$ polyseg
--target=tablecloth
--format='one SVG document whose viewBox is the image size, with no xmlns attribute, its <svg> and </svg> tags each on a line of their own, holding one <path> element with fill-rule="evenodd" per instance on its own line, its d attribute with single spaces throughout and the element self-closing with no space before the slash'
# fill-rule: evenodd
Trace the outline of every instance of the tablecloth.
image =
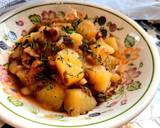
<svg viewBox="0 0 160 128">
<path fill-rule="evenodd" d="M 160 111 L 159 113 L 160 105 L 160 84 L 153 100 L 147 108 L 139 115 L 134 119 L 127 124 L 124 125 L 120 127 L 122 128 L 160 128 Z M 146 30 L 150 36 L 150 37 L 153 41 L 154 44 L 155 42 L 160 53 L 160 16 L 158 20 L 156 16 L 155 20 L 154 17 L 148 15 L 148 17 L 141 15 L 142 16 L 133 16 L 134 13 L 130 13 L 130 17 L 137 20 L 135 21 Z M 31 1 L 32 0 L 0 0 L 0 15 L 1 15 L 7 11 L 14 8 L 13 4 L 14 5 L 18 5 L 20 3 Z M 0 128 L 13 128 L 13 127 L 9 125 L 4 123 L 5 122 L 0 121 Z M 114 4 L 110 4 L 109 1 L 102 0 L 102 3 L 106 3 L 105 4 L 114 8 L 116 8 L 116 6 L 111 6 Z M 154 2 L 155 3 L 156 1 L 156 5 L 160 5 L 160 2 L 159 0 L 149 0 Z M 117 9 L 123 12 L 124 10 L 124 8 L 119 8 Z M 160 10 L 160 6 L 159 6 L 158 10 Z M 145 20 L 147 19 L 153 19 L 151 20 Z M 134 0 L 135 3 L 135 1 L 139 2 L 136 0 Z M 93 1 L 96 2 L 96 1 L 97 0 Z M 146 4 L 145 8 L 147 6 Z M 128 7 L 127 5 L 126 9 Z M 113 0 L 116 1 L 118 0 Z M 91 1 L 93 0 L 89 0 Z M 126 0 L 122 0 L 124 1 Z M 157 3 L 158 1 L 159 3 Z M 153 15 L 155 15 L 154 13 Z M 137 18 L 139 17 L 139 19 Z M 118 6 L 118 3 L 117 4 Z M 159 15 L 159 12 L 158 13 Z"/>
</svg>

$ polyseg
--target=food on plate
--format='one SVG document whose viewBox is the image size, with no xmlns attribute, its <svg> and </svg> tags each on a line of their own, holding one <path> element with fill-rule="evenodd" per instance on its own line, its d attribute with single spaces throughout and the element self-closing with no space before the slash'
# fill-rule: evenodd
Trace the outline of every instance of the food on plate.
<svg viewBox="0 0 160 128">
<path fill-rule="evenodd" d="M 97 21 L 97 17 L 93 18 L 88 18 L 86 14 L 79 13 L 76 16 L 74 12 L 70 12 L 62 17 L 55 16 L 55 18 L 51 20 L 46 20 L 36 24 L 30 29 L 27 35 L 20 37 L 17 41 L 16 46 L 10 56 L 9 60 L 9 64 L 8 71 L 12 74 L 21 82 L 21 86 L 16 85 L 20 88 L 20 92 L 24 96 L 30 96 L 38 103 L 42 106 L 46 106 L 51 110 L 65 112 L 72 116 L 76 116 L 82 114 L 84 114 L 93 109 L 102 102 L 106 101 L 108 97 L 114 94 L 113 87 L 115 90 L 121 80 L 121 73 L 119 69 L 121 65 L 121 59 L 119 55 L 119 47 L 120 43 L 114 35 L 107 32 L 106 20 L 104 16 L 100 16 Z"/>
</svg>

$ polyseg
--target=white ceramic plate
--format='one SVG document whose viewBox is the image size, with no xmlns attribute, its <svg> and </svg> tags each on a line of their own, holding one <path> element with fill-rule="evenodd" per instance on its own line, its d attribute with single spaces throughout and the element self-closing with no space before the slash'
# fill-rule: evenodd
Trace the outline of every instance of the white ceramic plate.
<svg viewBox="0 0 160 128">
<path fill-rule="evenodd" d="M 52 2 L 45 2 L 41 3 L 37 3 L 32 5 L 25 5 L 10 12 L 0 17 L 0 85 L 0 116 L 5 122 L 9 123 L 14 126 L 21 128 L 70 128 L 74 127 L 76 128 L 81 127 L 94 128 L 92 127 L 101 128 L 106 128 L 120 125 L 130 120 L 142 111 L 149 103 L 155 94 L 158 83 L 158 72 L 159 58 L 157 50 L 152 42 L 148 38 L 148 36 L 142 28 L 138 26 L 135 22 L 130 19 L 122 14 L 109 8 L 103 7 L 98 7 L 90 3 L 90 4 L 79 2 L 68 2 L 60 5 Z M 8 60 L 8 56 L 15 44 L 16 40 L 19 36 L 24 35 L 28 29 L 32 26 L 34 22 L 40 22 L 44 18 L 52 18 L 49 12 L 53 12 L 59 13 L 60 10 L 66 12 L 72 9 L 76 9 L 82 12 L 87 13 L 90 17 L 97 16 L 106 16 L 108 24 L 112 25 L 109 31 L 115 35 L 121 42 L 125 42 L 125 39 L 131 38 L 131 46 L 133 43 L 133 49 L 139 48 L 141 49 L 139 53 L 140 55 L 137 60 L 129 64 L 126 70 L 128 77 L 128 79 L 124 82 L 124 86 L 118 90 L 116 95 L 109 101 L 102 104 L 91 111 L 87 114 L 76 117 L 69 117 L 65 114 L 47 111 L 40 108 L 32 104 L 15 92 L 17 91 L 12 85 L 14 84 L 10 78 L 7 72 L 6 67 Z M 128 51 L 132 58 L 137 55 L 136 50 Z M 112 31 L 113 24 L 116 24 L 117 28 L 116 30 Z M 29 18 L 30 15 L 33 18 Z"/>
</svg>

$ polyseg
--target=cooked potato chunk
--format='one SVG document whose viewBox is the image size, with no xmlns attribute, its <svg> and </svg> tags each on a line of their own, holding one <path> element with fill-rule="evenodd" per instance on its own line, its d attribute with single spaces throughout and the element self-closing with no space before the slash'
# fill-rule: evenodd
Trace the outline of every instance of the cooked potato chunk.
<svg viewBox="0 0 160 128">
<path fill-rule="evenodd" d="M 66 91 L 66 95 L 64 101 L 64 108 L 71 116 L 75 116 L 86 113 L 87 111 L 91 110 L 95 107 L 97 103 L 93 96 L 91 95 L 89 95 L 83 91 L 81 90 L 83 89 L 69 89 Z"/>
<path fill-rule="evenodd" d="M 99 56 L 103 59 L 107 56 L 105 55 L 112 54 L 113 54 L 115 50 L 110 46 L 109 45 L 105 43 L 103 39 L 99 39 L 95 44 L 91 45 L 91 48 L 94 53 L 99 57 Z"/>
<path fill-rule="evenodd" d="M 117 41 L 115 37 L 107 37 L 109 38 L 105 39 L 105 42 L 109 45 L 116 51 L 118 50 L 118 46 Z"/>
<path fill-rule="evenodd" d="M 12 61 L 9 65 L 9 70 L 12 74 L 16 74 L 18 63 L 16 61 Z"/>
<path fill-rule="evenodd" d="M 19 79 L 20 79 L 22 83 L 25 83 L 26 79 L 26 77 L 27 73 L 25 69 L 22 68 L 24 67 L 18 67 L 17 70 L 16 74 Z"/>
<path fill-rule="evenodd" d="M 96 27 L 95 26 L 92 21 L 88 20 L 85 20 L 81 22 L 78 26 L 76 31 L 82 35 L 83 37 L 89 40 L 95 38 L 96 35 L 98 31 Z"/>
<path fill-rule="evenodd" d="M 62 85 L 57 85 L 57 84 L 55 85 L 49 85 L 45 87 L 36 93 L 36 97 L 38 100 L 39 101 L 44 104 L 46 104 L 51 107 L 51 109 L 55 110 L 59 110 L 62 105 L 64 98 L 64 89 L 60 86 Z"/>
<path fill-rule="evenodd" d="M 105 65 L 109 68 L 107 69 L 111 69 L 115 68 L 115 66 L 119 64 L 119 60 L 115 57 L 111 55 L 107 55 L 105 58 L 105 63 L 104 61 Z"/>
<path fill-rule="evenodd" d="M 82 63 L 79 55 L 73 50 L 69 49 L 65 49 L 61 51 L 57 54 L 57 56 L 55 62 L 55 63 L 60 74 L 62 79 L 63 79 L 64 83 L 68 86 L 79 81 L 83 78 L 84 74 L 83 68 L 82 67 Z"/>
<path fill-rule="evenodd" d="M 82 43 L 83 38 L 81 34 L 76 33 L 72 33 L 70 36 L 73 42 L 74 42 L 74 46 L 76 46 L 78 48 Z"/>
<path fill-rule="evenodd" d="M 89 83 L 90 83 L 94 86 L 94 90 L 97 92 L 103 92 L 103 94 L 106 90 L 107 89 L 110 87 L 110 83 L 112 82 L 110 82 L 112 74 L 108 71 L 106 70 L 104 66 L 99 65 L 97 66 L 92 67 L 94 68 L 88 69 L 86 71 L 89 79 Z"/>
</svg>

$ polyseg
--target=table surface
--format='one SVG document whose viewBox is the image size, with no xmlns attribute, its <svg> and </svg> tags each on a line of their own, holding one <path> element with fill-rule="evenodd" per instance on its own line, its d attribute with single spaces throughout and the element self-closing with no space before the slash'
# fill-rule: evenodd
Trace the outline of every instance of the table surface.
<svg viewBox="0 0 160 128">
<path fill-rule="evenodd" d="M 134 119 L 127 124 L 121 127 L 122 128 L 155 128 L 160 128 L 160 111 L 159 113 L 160 105 L 160 84 L 157 90 L 156 94 L 153 100 L 147 108 L 139 115 Z M 160 19 L 159 21 L 155 20 L 150 21 L 146 20 L 138 19 L 140 20 L 136 20 L 137 23 L 145 29 L 154 41 L 153 42 L 154 44 L 155 42 L 160 53 Z M 0 121 L 0 128 L 13 128 L 13 127 L 8 125 L 3 122 Z M 5 0 L 4 0 L 0 0 L 0 8 L 2 5 L 2 1 L 5 2 Z M 15 0 L 18 2 L 23 2 L 26 0 Z M 6 0 L 7 1 L 12 1 L 10 0 Z"/>
</svg>

